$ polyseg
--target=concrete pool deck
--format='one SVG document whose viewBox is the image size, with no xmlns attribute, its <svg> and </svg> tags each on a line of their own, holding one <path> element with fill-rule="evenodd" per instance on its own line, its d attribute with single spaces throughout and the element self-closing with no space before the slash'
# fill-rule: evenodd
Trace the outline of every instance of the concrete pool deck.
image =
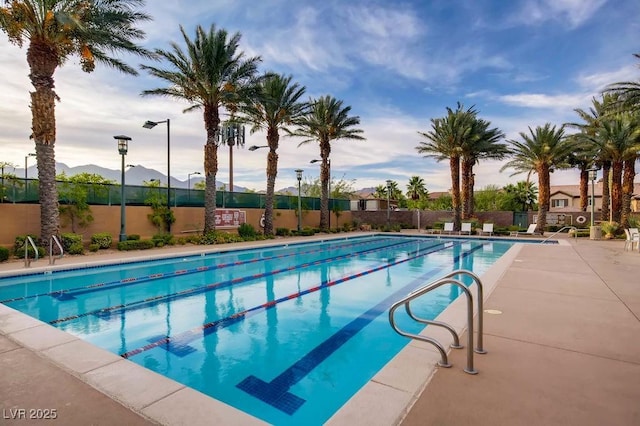
<svg viewBox="0 0 640 426">
<path fill-rule="evenodd" d="M 401 384 L 395 388 L 379 377 L 372 380 L 384 394 L 399 395 L 413 405 L 403 420 L 403 412 L 391 412 L 377 402 L 362 406 L 348 402 L 352 411 L 373 419 L 369 424 L 440 425 L 562 424 L 567 425 L 640 425 L 640 253 L 623 251 L 624 241 L 567 240 L 565 245 L 523 245 L 496 279 L 496 287 L 486 299 L 484 309 L 502 311 L 499 315 L 485 314 L 485 347 L 489 354 L 475 356 L 476 377 L 463 373 L 465 351 L 450 352 L 451 369 L 438 368 L 419 386 L 424 392 L 407 391 Z M 43 415 L 55 408 L 58 424 L 246 424 L 259 422 L 220 403 L 211 405 L 212 399 L 149 371 L 144 380 L 138 374 L 141 367 L 85 343 L 27 317 L 0 305 L 0 420 L 1 424 L 36 424 L 11 416 L 25 409 L 25 415 Z M 107 255 L 63 258 L 56 265 L 100 262 L 143 255 L 115 253 Z M 410 344 L 432 364 L 437 360 L 433 350 L 422 347 Z M 195 251 L 193 246 L 163 250 L 168 256 Z M 22 263 L 0 264 L 0 272 L 24 269 Z M 349 416 L 331 419 L 331 424 L 350 424 Z M 129 381 L 122 383 L 115 373 L 128 372 Z M 404 376 L 412 376 L 413 370 L 409 366 Z M 31 413 L 29 409 L 45 411 Z"/>
</svg>

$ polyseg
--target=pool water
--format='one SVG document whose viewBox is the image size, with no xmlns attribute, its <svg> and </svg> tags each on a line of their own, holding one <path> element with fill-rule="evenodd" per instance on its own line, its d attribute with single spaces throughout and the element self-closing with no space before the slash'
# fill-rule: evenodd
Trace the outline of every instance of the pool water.
<svg viewBox="0 0 640 426">
<path fill-rule="evenodd" d="M 252 249 L 7 278 L 0 279 L 0 302 L 34 317 L 273 424 L 321 424 L 331 416 L 410 341 L 392 331 L 387 316 L 390 305 L 411 291 L 453 270 L 463 268 L 481 274 L 511 247 L 511 243 L 486 240 L 444 239 L 382 235 Z M 433 319 L 460 294 L 454 286 L 444 286 L 411 304 L 417 315 Z M 398 325 L 411 332 L 417 332 L 423 327 L 398 314 Z"/>
</svg>

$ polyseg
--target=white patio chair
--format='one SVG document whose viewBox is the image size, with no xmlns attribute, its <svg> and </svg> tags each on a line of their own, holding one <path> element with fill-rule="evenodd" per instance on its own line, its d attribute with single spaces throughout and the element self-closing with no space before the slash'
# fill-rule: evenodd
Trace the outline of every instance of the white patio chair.
<svg viewBox="0 0 640 426">
<path fill-rule="evenodd" d="M 527 231 L 523 232 L 516 231 L 510 233 L 510 236 L 516 236 L 516 237 L 520 235 L 534 235 L 536 227 L 536 224 L 535 223 L 529 225 Z"/>
<path fill-rule="evenodd" d="M 472 224 L 469 222 L 463 222 L 461 225 L 461 229 L 459 233 L 460 234 L 466 233 L 466 234 L 470 235 L 471 233 L 471 228 Z"/>
<path fill-rule="evenodd" d="M 480 231 L 480 235 L 488 234 L 488 235 L 492 236 L 494 224 L 492 223 L 484 223 L 483 226 L 482 230 Z"/>
<path fill-rule="evenodd" d="M 447 233 L 451 234 L 452 233 L 454 229 L 454 225 L 453 222 L 445 222 L 444 224 L 443 233 Z"/>
<path fill-rule="evenodd" d="M 638 228 L 630 228 L 624 230 L 626 237 L 624 249 L 627 250 L 629 249 L 633 251 L 634 245 L 638 245 L 639 250 L 640 252 L 640 233 L 638 232 Z"/>
</svg>

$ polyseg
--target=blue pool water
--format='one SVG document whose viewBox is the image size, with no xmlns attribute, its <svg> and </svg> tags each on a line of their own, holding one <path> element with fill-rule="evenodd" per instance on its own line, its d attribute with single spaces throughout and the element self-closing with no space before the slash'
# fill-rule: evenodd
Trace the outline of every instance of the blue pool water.
<svg viewBox="0 0 640 426">
<path fill-rule="evenodd" d="M 202 392 L 273 424 L 322 424 L 408 343 L 407 339 L 394 333 L 389 326 L 387 314 L 391 304 L 414 289 L 455 269 L 464 268 L 481 274 L 512 246 L 509 242 L 393 236 L 389 235 L 345 239 L 243 250 L 0 279 L 0 302 Z M 414 309 L 421 317 L 434 318 L 460 294 L 456 288 L 445 286 L 418 301 Z M 399 326 L 418 333 L 420 326 L 400 317 Z"/>
</svg>

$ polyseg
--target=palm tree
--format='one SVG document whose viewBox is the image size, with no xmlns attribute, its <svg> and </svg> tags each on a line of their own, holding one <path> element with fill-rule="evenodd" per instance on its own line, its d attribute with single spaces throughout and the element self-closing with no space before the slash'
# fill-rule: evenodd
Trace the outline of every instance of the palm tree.
<svg viewBox="0 0 640 426">
<path fill-rule="evenodd" d="M 382 184 L 376 186 L 374 192 L 373 196 L 379 199 L 382 199 L 387 197 L 387 186 Z"/>
<path fill-rule="evenodd" d="M 300 145 L 315 141 L 320 144 L 321 172 L 320 176 L 322 189 L 321 200 L 321 206 L 320 229 L 327 229 L 329 217 L 328 186 L 330 173 L 329 166 L 329 158 L 331 150 L 331 141 L 340 139 L 365 140 L 362 135 L 363 131 L 354 127 L 360 124 L 360 118 L 356 116 L 349 116 L 351 109 L 350 105 L 343 107 L 343 101 L 336 99 L 329 94 L 316 100 L 311 100 L 309 112 L 301 118 L 297 128 L 290 135 L 306 138 Z"/>
<path fill-rule="evenodd" d="M 459 102 L 455 111 L 447 106 L 447 117 L 431 119 L 432 130 L 428 132 L 417 132 L 428 141 L 421 141 L 420 145 L 416 147 L 417 151 L 427 157 L 435 158 L 438 162 L 449 159 L 452 185 L 451 191 L 452 199 L 454 230 L 459 231 L 461 225 L 460 180 L 460 162 L 463 152 L 463 144 L 472 132 L 472 124 L 475 118 L 475 111 L 471 108 L 465 111 Z"/>
<path fill-rule="evenodd" d="M 13 0 L 0 7 L 0 29 L 7 34 L 9 41 L 21 47 L 24 42 L 28 42 L 27 55 L 30 80 L 35 89 L 31 94 L 32 132 L 31 137 L 34 141 L 36 150 L 40 197 L 40 236 L 43 242 L 48 240 L 59 232 L 59 214 L 58 197 L 55 179 L 55 156 L 54 147 L 56 140 L 55 101 L 60 99 L 54 90 L 54 73 L 70 57 L 76 55 L 80 57 L 81 70 L 91 73 L 98 62 L 128 74 L 136 75 L 137 71 L 111 55 L 121 52 L 131 53 L 149 58 L 151 53 L 137 45 L 134 41 L 143 39 L 146 34 L 135 26 L 152 18 L 136 9 L 145 5 L 143 0 L 81 1 L 49 0 Z"/>
<path fill-rule="evenodd" d="M 497 128 L 489 128 L 492 123 L 475 117 L 475 110 L 472 125 L 472 132 L 463 141 L 461 163 L 461 177 L 462 219 L 468 219 L 472 217 L 474 212 L 474 202 L 473 198 L 475 181 L 473 171 L 473 167 L 481 159 L 491 159 L 502 160 L 509 154 L 509 150 L 505 144 L 499 142 L 505 135 Z"/>
<path fill-rule="evenodd" d="M 535 229 L 537 233 L 543 233 L 546 225 L 546 218 L 550 202 L 550 173 L 556 169 L 566 167 L 567 156 L 571 153 L 572 145 L 564 136 L 564 125 L 557 129 L 547 122 L 544 127 L 538 126 L 535 131 L 529 128 L 530 135 L 520 132 L 521 141 L 509 140 L 514 158 L 508 162 L 502 167 L 501 171 L 510 168 L 516 169 L 514 174 L 523 172 L 534 171 L 538 174 L 538 185 L 539 189 L 538 200 L 538 216 Z"/>
<path fill-rule="evenodd" d="M 220 141 L 220 117 L 219 108 L 224 107 L 233 115 L 242 104 L 250 102 L 257 92 L 257 82 L 256 75 L 260 57 L 245 58 L 243 52 L 239 51 L 240 33 L 236 33 L 229 37 L 226 30 L 217 28 L 212 24 L 207 33 L 200 25 L 196 27 L 194 40 L 190 39 L 181 25 L 180 29 L 186 47 L 185 51 L 176 43 L 171 43 L 172 50 L 155 49 L 156 54 L 167 62 L 169 68 L 164 69 L 147 65 L 141 66 L 152 75 L 170 84 L 166 87 L 143 91 L 142 95 L 158 95 L 186 101 L 192 104 L 182 112 L 203 110 L 204 124 L 207 136 L 204 151 L 204 171 L 206 184 L 205 195 L 205 212 L 204 229 L 205 233 L 215 230 L 216 194 L 216 177 L 218 169 L 218 148 Z"/>
<path fill-rule="evenodd" d="M 604 93 L 611 94 L 615 94 L 619 96 L 620 103 L 627 111 L 636 111 L 640 110 L 640 81 L 633 82 L 629 81 L 630 82 L 621 82 L 615 83 L 607 87 Z M 636 58 L 640 59 L 640 54 L 633 54 Z"/>
<path fill-rule="evenodd" d="M 292 76 L 270 74 L 263 79 L 260 85 L 260 93 L 253 102 L 242 108 L 246 121 L 252 125 L 251 132 L 266 130 L 269 152 L 267 158 L 267 188 L 265 200 L 265 212 L 264 231 L 265 235 L 273 235 L 273 216 L 274 190 L 278 164 L 279 129 L 296 123 L 305 114 L 308 107 L 307 103 L 299 101 L 306 88 L 291 82 Z"/>
<path fill-rule="evenodd" d="M 522 206 L 522 211 L 528 211 L 529 207 L 533 206 L 535 202 L 538 191 L 534 184 L 529 181 L 520 181 L 515 184 L 509 184 L 504 187 L 504 191 L 511 196 L 514 202 Z"/>
<path fill-rule="evenodd" d="M 412 200 L 416 201 L 425 195 L 427 191 L 425 185 L 424 179 L 418 176 L 412 176 L 409 181 L 407 185 L 407 191 L 406 195 Z"/>
</svg>

